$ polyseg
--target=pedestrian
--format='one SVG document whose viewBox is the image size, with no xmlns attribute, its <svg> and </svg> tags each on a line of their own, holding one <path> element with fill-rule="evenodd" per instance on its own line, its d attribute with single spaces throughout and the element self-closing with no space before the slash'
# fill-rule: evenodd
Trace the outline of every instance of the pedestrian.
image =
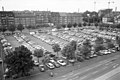
<svg viewBox="0 0 120 80">
<path fill-rule="evenodd" d="M 50 76 L 53 77 L 53 72 L 50 72 Z"/>
</svg>

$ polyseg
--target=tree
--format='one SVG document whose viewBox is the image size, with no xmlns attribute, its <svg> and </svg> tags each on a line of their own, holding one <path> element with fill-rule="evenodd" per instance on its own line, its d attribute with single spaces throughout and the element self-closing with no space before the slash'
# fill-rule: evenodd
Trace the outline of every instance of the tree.
<svg viewBox="0 0 120 80">
<path fill-rule="evenodd" d="M 73 48 L 70 44 L 66 44 L 68 45 L 64 46 L 61 52 L 62 55 L 66 57 L 68 58 L 66 59 L 70 59 L 70 60 L 75 58 L 75 51 L 74 53 Z"/>
<path fill-rule="evenodd" d="M 6 74 L 11 77 L 13 77 L 15 75 L 19 76 L 19 77 L 28 75 L 31 69 L 33 69 L 34 65 L 34 63 L 32 59 L 32 55 L 31 57 L 32 53 L 29 51 L 31 50 L 29 50 L 25 47 L 23 46 L 19 46 L 21 47 L 16 47 L 14 51 L 5 56 L 5 62 L 7 66 L 8 70 L 8 72 Z"/>
<path fill-rule="evenodd" d="M 98 23 L 95 23 L 95 27 L 99 26 L 98 25 Z"/>
<path fill-rule="evenodd" d="M 90 56 L 91 50 L 91 44 L 89 39 L 87 39 L 83 42 L 83 46 L 80 48 L 80 52 L 84 54 L 82 55 L 86 58 Z M 85 50 L 85 51 L 84 52 L 84 50 Z"/>
<path fill-rule="evenodd" d="M 73 25 L 69 23 L 67 26 L 69 28 L 73 27 L 71 26 Z"/>
<path fill-rule="evenodd" d="M 67 44 L 63 49 L 61 53 L 64 54 L 62 55 L 68 58 L 66 59 L 70 59 L 68 60 L 72 63 L 73 67 L 76 59 L 75 51 L 76 51 L 77 42 L 73 40 L 73 42 L 72 40 L 69 44 L 68 42 L 68 46 Z"/>
<path fill-rule="evenodd" d="M 91 26 L 90 22 L 89 24 L 88 22 L 88 26 Z"/>
<path fill-rule="evenodd" d="M 73 26 L 76 27 L 77 25 L 77 23 L 74 23 Z"/>
<path fill-rule="evenodd" d="M 91 43 L 89 39 L 86 39 L 83 43 L 83 45 L 85 45 L 91 48 Z"/>
<path fill-rule="evenodd" d="M 84 22 L 83 25 L 84 26 L 88 25 Z"/>
<path fill-rule="evenodd" d="M 104 50 L 106 48 L 101 44 L 97 44 L 94 46 L 95 52 L 99 52 L 100 50 Z"/>
<path fill-rule="evenodd" d="M 34 53 L 34 57 L 35 55 L 38 59 L 38 63 L 39 62 L 39 58 L 43 56 L 43 50 L 41 49 L 35 49 Z"/>
<path fill-rule="evenodd" d="M 0 32 L 4 32 L 3 33 L 8 30 L 7 29 L 5 26 L 0 26 Z"/>
<path fill-rule="evenodd" d="M 15 25 L 10 25 L 9 27 L 8 25 L 8 30 L 12 32 L 13 35 L 13 31 L 14 32 L 16 28 Z"/>
<path fill-rule="evenodd" d="M 62 27 L 65 28 L 66 26 L 67 25 L 63 24 Z"/>
<path fill-rule="evenodd" d="M 83 56 L 82 52 L 81 54 L 79 50 L 76 50 L 75 52 L 76 60 L 82 62 L 84 60 Z"/>
<path fill-rule="evenodd" d="M 22 32 L 22 31 L 24 28 L 22 24 L 19 24 L 17 28 L 18 30 Z"/>
<path fill-rule="evenodd" d="M 115 47 L 113 43 L 110 39 L 105 39 L 106 41 L 106 47 L 107 49 L 114 48 Z"/>
<path fill-rule="evenodd" d="M 88 59 L 90 55 L 91 51 L 91 48 L 89 46 L 83 45 L 80 47 L 79 46 L 79 50 L 82 55 L 85 59 Z"/>
<path fill-rule="evenodd" d="M 57 55 L 58 57 L 58 53 L 61 49 L 59 45 L 57 44 L 53 44 L 52 49 L 55 51 L 53 52 L 57 52 Z"/>
<path fill-rule="evenodd" d="M 95 41 L 96 44 L 103 44 L 104 41 L 102 37 L 97 37 Z"/>
<path fill-rule="evenodd" d="M 71 46 L 73 51 L 75 51 L 77 46 L 77 42 L 73 40 L 70 42 L 70 46 Z"/>
<path fill-rule="evenodd" d="M 57 29 L 61 29 L 61 25 L 57 25 L 56 27 Z"/>
<path fill-rule="evenodd" d="M 79 22 L 78 27 L 82 27 L 81 22 L 80 24 Z"/>
<path fill-rule="evenodd" d="M 30 25 L 26 27 L 29 31 L 30 33 L 30 29 L 33 27 Z"/>
</svg>

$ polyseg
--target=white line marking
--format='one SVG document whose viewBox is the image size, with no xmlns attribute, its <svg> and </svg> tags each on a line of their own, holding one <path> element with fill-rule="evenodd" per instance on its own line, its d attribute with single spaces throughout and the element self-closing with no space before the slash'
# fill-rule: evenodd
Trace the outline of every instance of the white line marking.
<svg viewBox="0 0 120 80">
<path fill-rule="evenodd" d="M 115 68 L 119 66 L 119 64 L 117 64 L 112 67 Z"/>
<path fill-rule="evenodd" d="M 104 75 L 99 77 L 100 78 L 93 79 L 96 80 L 105 80 L 116 74 L 120 72 L 120 67 L 117 68 L 109 72 Z"/>
</svg>

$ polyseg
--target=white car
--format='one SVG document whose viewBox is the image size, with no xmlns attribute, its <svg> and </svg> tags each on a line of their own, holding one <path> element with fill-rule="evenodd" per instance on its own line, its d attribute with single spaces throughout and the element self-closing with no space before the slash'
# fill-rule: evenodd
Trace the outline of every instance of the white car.
<svg viewBox="0 0 120 80">
<path fill-rule="evenodd" d="M 39 66 L 39 62 L 38 61 L 34 61 L 34 64 L 37 66 Z"/>
<path fill-rule="evenodd" d="M 60 59 L 56 61 L 58 62 L 58 63 L 63 66 L 67 65 L 67 64 L 64 60 Z"/>
<path fill-rule="evenodd" d="M 46 66 L 51 69 L 54 69 L 55 67 L 52 63 L 48 62 L 50 63 L 46 63 Z"/>
<path fill-rule="evenodd" d="M 2 43 L 8 42 L 7 41 L 6 39 L 2 39 L 1 42 Z"/>
</svg>

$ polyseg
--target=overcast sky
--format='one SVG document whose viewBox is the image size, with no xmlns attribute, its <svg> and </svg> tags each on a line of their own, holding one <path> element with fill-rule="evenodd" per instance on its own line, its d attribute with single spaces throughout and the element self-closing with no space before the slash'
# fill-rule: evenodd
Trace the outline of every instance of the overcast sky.
<svg viewBox="0 0 120 80">
<path fill-rule="evenodd" d="M 47 11 L 47 10 L 55 12 L 76 12 L 80 11 L 78 12 L 83 12 L 87 10 L 92 11 L 98 11 L 99 9 L 103 9 L 108 8 L 108 2 L 109 0 L 0 0 L 0 9 L 1 11 L 2 9 L 1 7 L 4 6 L 5 11 L 18 10 L 34 10 Z M 114 11 L 116 6 L 117 8 L 117 10 L 120 11 L 120 0 L 111 0 L 109 1 L 111 2 L 110 7 L 110 8 L 114 8 Z M 94 2 L 96 2 L 95 6 L 94 3 Z M 112 2 L 114 1 L 114 3 Z"/>
</svg>

